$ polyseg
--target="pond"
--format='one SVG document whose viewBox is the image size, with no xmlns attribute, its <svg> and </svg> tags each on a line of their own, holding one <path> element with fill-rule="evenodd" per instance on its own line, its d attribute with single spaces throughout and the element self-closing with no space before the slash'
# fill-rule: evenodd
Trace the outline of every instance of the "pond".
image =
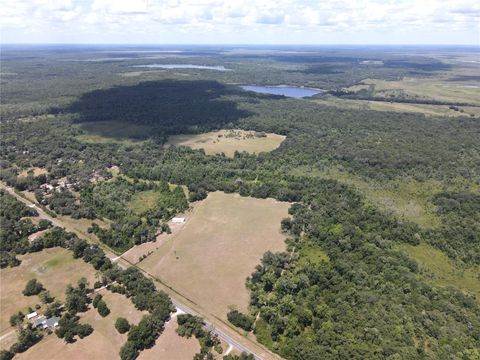
<svg viewBox="0 0 480 360">
<path fill-rule="evenodd" d="M 322 92 L 322 90 L 318 89 L 290 86 L 263 86 L 250 85 L 246 86 L 241 86 L 241 88 L 248 91 L 252 91 L 265 94 L 283 95 L 288 97 L 299 98 L 309 97 L 318 94 Z"/>
<path fill-rule="evenodd" d="M 230 69 L 228 69 L 223 66 L 208 66 L 204 65 L 184 64 L 150 64 L 146 65 L 135 65 L 131 67 L 142 68 L 151 68 L 172 69 L 199 69 L 206 70 L 227 71 L 233 71 Z"/>
</svg>

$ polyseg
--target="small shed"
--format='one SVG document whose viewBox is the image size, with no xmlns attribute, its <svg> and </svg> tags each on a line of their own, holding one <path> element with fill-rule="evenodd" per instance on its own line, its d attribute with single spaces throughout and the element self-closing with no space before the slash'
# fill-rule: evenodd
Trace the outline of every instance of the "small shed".
<svg viewBox="0 0 480 360">
<path fill-rule="evenodd" d="M 172 218 L 172 223 L 178 224 L 183 223 L 185 222 L 185 218 L 183 217 L 176 217 Z"/>
<path fill-rule="evenodd" d="M 38 313 L 37 312 L 33 312 L 28 314 L 27 315 L 27 320 L 30 320 L 38 316 Z"/>
</svg>

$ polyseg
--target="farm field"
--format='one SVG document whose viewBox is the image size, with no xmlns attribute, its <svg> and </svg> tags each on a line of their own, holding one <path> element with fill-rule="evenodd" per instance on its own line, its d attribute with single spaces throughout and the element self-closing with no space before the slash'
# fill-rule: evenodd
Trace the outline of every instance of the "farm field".
<svg viewBox="0 0 480 360">
<path fill-rule="evenodd" d="M 239 130 L 221 130 L 218 131 L 192 135 L 178 135 L 170 136 L 166 145 L 185 146 L 195 149 L 204 149 L 207 155 L 219 154 L 223 152 L 226 156 L 233 157 L 235 151 L 253 153 L 268 152 L 278 148 L 285 138 L 285 136 L 270 133 L 263 137 L 259 137 L 255 136 L 255 132 Z"/>
<path fill-rule="evenodd" d="M 90 324 L 94 329 L 93 333 L 83 339 L 78 339 L 74 344 L 66 344 L 63 339 L 59 339 L 56 335 L 51 335 L 47 336 L 38 344 L 28 350 L 24 353 L 18 355 L 18 359 L 29 359 L 33 357 L 40 360 L 59 359 L 70 359 L 74 360 L 87 359 L 110 359 L 117 358 L 121 347 L 127 341 L 127 334 L 121 334 L 115 329 L 114 324 L 118 317 L 125 317 L 132 324 L 137 324 L 145 313 L 136 309 L 129 299 L 122 295 L 113 293 L 104 289 L 101 293 L 107 305 L 112 312 L 104 318 L 99 315 L 97 310 L 90 305 L 90 309 L 85 314 L 80 314 L 81 318 L 80 322 Z"/>
<path fill-rule="evenodd" d="M 17 256 L 22 261 L 21 265 L 17 267 L 1 269 L 0 274 L 1 279 L 0 286 L 0 332 L 3 332 L 10 327 L 9 322 L 9 318 L 14 312 L 22 311 L 25 313 L 29 306 L 33 307 L 37 304 L 41 303 L 38 296 L 24 296 L 22 292 L 28 280 L 35 278 L 43 284 L 46 289 L 50 291 L 51 295 L 58 299 L 63 300 L 66 288 L 68 284 L 75 284 L 81 277 L 85 277 L 92 285 L 95 280 L 96 273 L 92 266 L 86 263 L 82 260 L 73 258 L 70 251 L 62 248 L 54 248 L 50 249 L 46 249 L 40 252 Z"/>
<path fill-rule="evenodd" d="M 477 301 L 480 301 L 480 267 L 473 266 L 461 268 L 450 259 L 441 251 L 425 243 L 416 246 L 403 244 L 398 248 L 403 251 L 409 256 L 417 261 L 424 272 L 427 280 L 438 286 L 452 286 L 476 296 Z"/>
<path fill-rule="evenodd" d="M 165 324 L 165 328 L 164 330 L 157 340 L 154 346 L 141 352 L 138 358 L 140 360 L 187 360 L 192 359 L 194 355 L 200 351 L 200 346 L 198 340 L 194 337 L 186 338 L 180 336 L 175 332 L 178 326 L 176 318 L 173 318 Z"/>
<path fill-rule="evenodd" d="M 474 107 L 462 106 L 461 108 L 465 112 L 455 111 L 446 105 L 415 104 L 411 103 L 404 103 L 380 101 L 362 100 L 347 99 L 328 97 L 311 100 L 319 104 L 333 106 L 341 108 L 364 110 L 388 111 L 414 113 L 421 113 L 427 116 L 447 116 L 451 117 L 468 116 L 472 114 L 476 117 L 480 117 L 480 107 Z"/>
<path fill-rule="evenodd" d="M 265 251 L 281 251 L 285 249 L 285 237 L 280 231 L 280 220 L 288 215 L 289 203 L 268 199 L 243 198 L 238 195 L 213 192 L 204 200 L 196 205 L 190 218 L 178 235 L 169 238 L 151 255 L 138 265 L 174 288 L 184 296 L 203 307 L 209 312 L 224 320 L 231 305 L 241 310 L 246 310 L 249 302 L 249 295 L 245 285 L 245 280 L 254 270 Z"/>
<path fill-rule="evenodd" d="M 374 86 L 374 90 L 373 95 L 378 96 L 388 96 L 392 95 L 402 97 L 407 96 L 411 98 L 415 97 L 422 100 L 431 99 L 449 102 L 468 102 L 476 105 L 480 105 L 480 88 L 467 82 L 461 81 L 454 81 L 438 76 L 439 77 L 429 79 L 419 78 L 406 78 L 397 81 L 393 81 L 374 79 L 364 79 L 361 84 L 350 87 L 347 89 L 356 91 Z"/>
</svg>

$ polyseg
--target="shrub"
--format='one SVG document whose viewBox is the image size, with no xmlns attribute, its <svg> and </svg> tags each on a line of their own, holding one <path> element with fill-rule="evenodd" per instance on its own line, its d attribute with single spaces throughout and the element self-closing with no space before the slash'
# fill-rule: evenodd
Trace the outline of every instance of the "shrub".
<svg viewBox="0 0 480 360">
<path fill-rule="evenodd" d="M 44 290 L 43 285 L 34 278 L 34 279 L 29 280 L 26 285 L 24 291 L 23 289 L 23 294 L 26 296 L 30 296 L 37 295 Z"/>
<path fill-rule="evenodd" d="M 115 327 L 120 334 L 123 334 L 130 330 L 130 325 L 127 319 L 126 319 L 122 317 L 118 317 L 115 323 Z"/>
</svg>

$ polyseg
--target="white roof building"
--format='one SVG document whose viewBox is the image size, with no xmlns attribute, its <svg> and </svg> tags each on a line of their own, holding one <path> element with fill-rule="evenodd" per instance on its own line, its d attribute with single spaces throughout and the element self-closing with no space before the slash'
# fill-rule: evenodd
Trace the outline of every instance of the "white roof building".
<svg viewBox="0 0 480 360">
<path fill-rule="evenodd" d="M 181 217 L 175 217 L 173 218 L 172 219 L 172 223 L 183 223 L 185 222 L 185 218 Z"/>
<path fill-rule="evenodd" d="M 30 320 L 38 316 L 37 312 L 33 312 L 29 314 L 27 314 L 27 320 Z"/>
</svg>

